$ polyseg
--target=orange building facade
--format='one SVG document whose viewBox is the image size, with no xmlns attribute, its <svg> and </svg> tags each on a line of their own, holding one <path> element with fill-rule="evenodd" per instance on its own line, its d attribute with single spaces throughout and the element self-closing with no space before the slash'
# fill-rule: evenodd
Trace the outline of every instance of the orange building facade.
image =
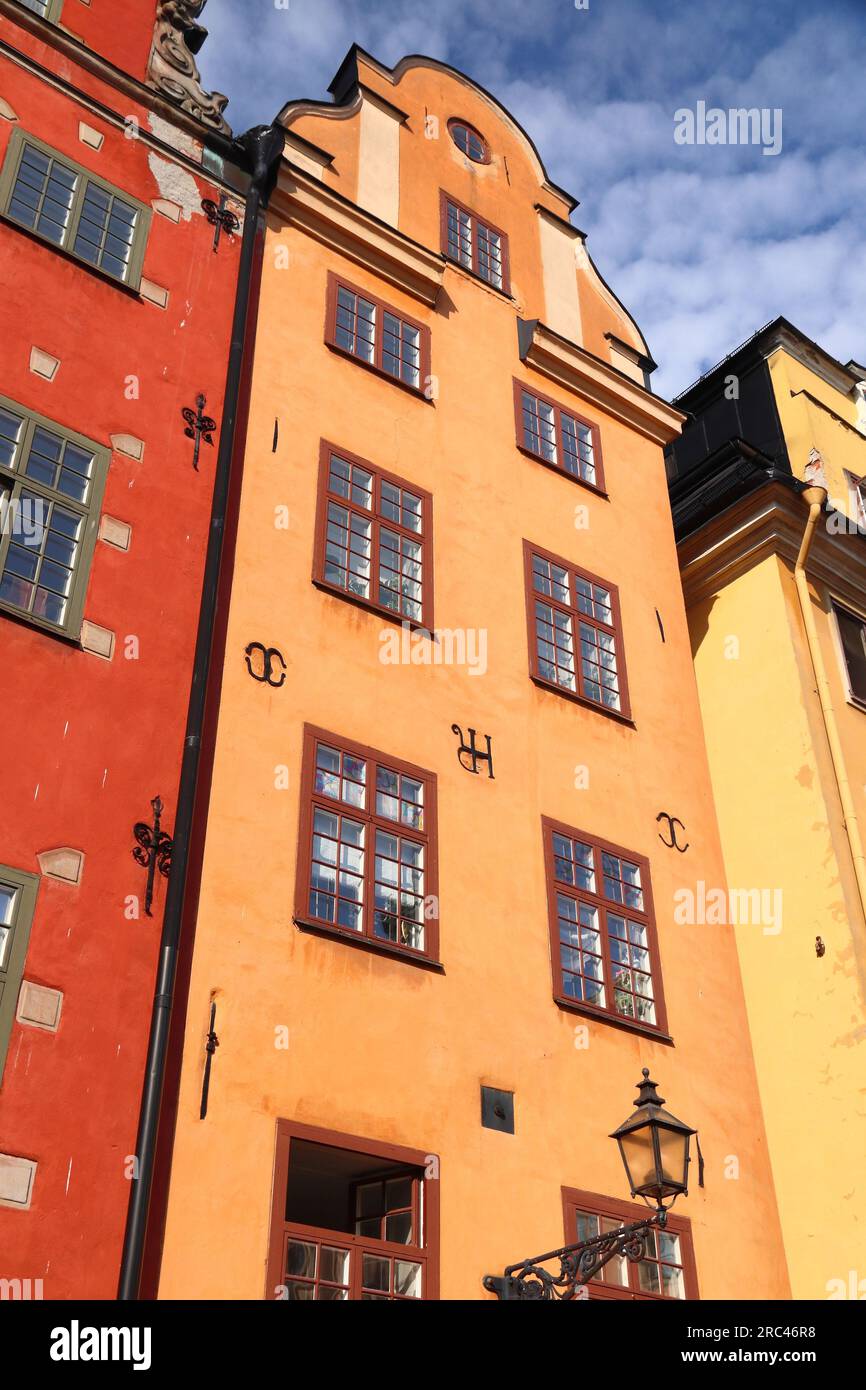
<svg viewBox="0 0 866 1390">
<path fill-rule="evenodd" d="M 610 1131 L 626 1116 L 642 1067 L 650 1067 L 672 1109 L 698 1129 L 706 1169 L 638 1265 L 616 1260 L 590 1287 L 591 1297 L 773 1299 L 789 1293 L 734 942 L 726 926 L 674 923 L 675 895 L 683 883 L 725 884 L 667 494 L 663 453 L 683 417 L 647 388 L 652 362 L 640 331 L 591 263 L 569 196 L 551 183 L 529 138 L 492 96 L 446 65 L 416 56 L 390 70 L 353 48 L 332 84 L 333 103 L 291 102 L 281 114 L 287 143 L 268 218 L 244 471 L 176 1116 L 172 1160 L 156 1184 L 164 1203 L 150 1225 L 160 1298 L 486 1298 L 484 1275 L 622 1220 L 634 1210 Z"/>
</svg>

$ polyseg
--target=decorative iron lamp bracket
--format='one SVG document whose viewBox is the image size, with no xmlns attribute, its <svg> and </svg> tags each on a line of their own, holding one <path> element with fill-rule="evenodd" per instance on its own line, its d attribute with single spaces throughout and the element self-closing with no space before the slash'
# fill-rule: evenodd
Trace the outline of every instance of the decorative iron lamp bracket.
<svg viewBox="0 0 866 1390">
<path fill-rule="evenodd" d="M 161 817 L 164 807 L 161 798 L 158 794 L 151 802 L 153 813 L 153 826 L 143 822 L 136 823 L 133 828 L 133 834 L 137 843 L 132 852 L 133 857 L 140 866 L 147 869 L 147 875 L 144 908 L 146 915 L 152 916 L 151 908 L 153 896 L 155 872 L 158 870 L 161 875 L 167 878 L 170 872 L 173 843 L 172 839 L 161 827 Z"/>
<path fill-rule="evenodd" d="M 206 198 L 201 201 L 202 209 L 209 223 L 213 224 L 215 228 L 212 250 L 216 252 L 219 246 L 221 231 L 232 234 L 239 230 L 240 223 L 236 214 L 226 206 L 226 194 L 222 193 L 218 204 L 211 199 Z"/>
<path fill-rule="evenodd" d="M 632 1197 L 641 1196 L 651 1213 L 641 1220 L 507 1267 L 502 1276 L 484 1276 L 483 1286 L 501 1299 L 521 1299 L 569 1301 L 588 1297 L 584 1286 L 611 1260 L 621 1255 L 636 1263 L 644 1257 L 645 1243 L 655 1229 L 665 1230 L 668 1209 L 678 1197 L 688 1193 L 689 1142 L 698 1132 L 667 1111 L 647 1068 L 643 1068 L 633 1114 L 610 1136 L 618 1142 Z M 699 1149 L 699 1183 L 703 1186 L 703 1164 Z M 558 1272 L 543 1267 L 558 1259 Z"/>
<path fill-rule="evenodd" d="M 181 413 L 186 425 L 184 435 L 194 441 L 193 460 L 193 468 L 198 471 L 200 447 L 202 438 L 208 445 L 213 446 L 213 433 L 217 428 L 217 422 L 211 417 L 204 414 L 204 408 L 206 404 L 206 398 L 203 393 L 199 393 L 196 398 L 196 411 L 189 407 L 182 407 Z"/>
<path fill-rule="evenodd" d="M 634 1263 L 644 1256 L 645 1242 L 653 1228 L 665 1228 L 667 1212 L 660 1209 L 647 1218 L 576 1244 L 569 1245 L 507 1267 L 502 1276 L 484 1276 L 483 1286 L 501 1300 L 524 1299 L 548 1301 L 572 1301 L 587 1297 L 581 1290 L 611 1259 L 624 1255 Z M 559 1260 L 559 1273 L 544 1268 L 545 1263 Z"/>
</svg>

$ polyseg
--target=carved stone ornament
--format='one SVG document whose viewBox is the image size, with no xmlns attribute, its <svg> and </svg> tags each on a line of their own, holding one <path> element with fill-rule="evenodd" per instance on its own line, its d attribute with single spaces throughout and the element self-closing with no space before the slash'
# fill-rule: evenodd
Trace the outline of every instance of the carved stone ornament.
<svg viewBox="0 0 866 1390">
<path fill-rule="evenodd" d="M 148 84 L 166 96 L 205 125 L 226 135 L 232 134 L 222 114 L 229 98 L 220 93 L 206 93 L 202 88 L 200 74 L 193 55 L 198 53 L 207 35 L 207 30 L 196 22 L 208 0 L 159 0 L 153 43 L 148 65 Z"/>
</svg>

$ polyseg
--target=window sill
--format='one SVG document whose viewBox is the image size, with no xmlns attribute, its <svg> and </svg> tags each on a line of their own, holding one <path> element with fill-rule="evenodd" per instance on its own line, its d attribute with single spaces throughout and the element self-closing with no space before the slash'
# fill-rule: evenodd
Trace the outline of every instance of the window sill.
<svg viewBox="0 0 866 1390">
<path fill-rule="evenodd" d="M 34 243 L 63 257 L 66 261 L 96 278 L 96 280 L 120 290 L 139 302 L 145 302 L 140 292 L 141 271 L 138 272 L 136 282 L 125 281 L 90 263 L 63 246 L 59 246 L 48 238 L 19 222 L 6 213 L 0 213 L 0 222 L 22 234 Z"/>
<path fill-rule="evenodd" d="M 432 635 L 434 631 L 432 613 L 427 615 L 424 620 L 415 620 L 343 589 L 314 574 L 312 583 L 321 591 L 349 603 L 393 624 L 400 630 L 405 625 L 412 631 Z"/>
<path fill-rule="evenodd" d="M 68 630 L 29 614 L 0 599 L 0 616 L 7 617 L 28 628 L 56 638 L 70 646 L 80 650 L 81 623 L 79 622 L 77 631 Z"/>
<path fill-rule="evenodd" d="M 655 1027 L 627 1019 L 562 995 L 554 993 L 553 998 L 558 1007 L 569 1012 L 576 1013 L 602 1024 L 612 1026 L 656 1041 L 664 1045 L 673 1046 L 675 1042 L 671 1036 Z"/>
<path fill-rule="evenodd" d="M 365 369 L 377 377 L 399 388 L 418 399 L 427 404 L 433 405 L 433 398 L 427 395 L 421 388 L 415 387 L 386 371 L 375 363 L 371 363 L 341 347 L 334 342 L 326 340 L 326 345 L 328 349 L 340 357 Z"/>
<path fill-rule="evenodd" d="M 373 953 L 383 955 L 441 974 L 445 973 L 442 963 L 432 958 L 399 946 L 381 941 L 328 924 L 294 916 L 292 921 L 299 930 L 330 939 L 339 941 Z"/>
<path fill-rule="evenodd" d="M 632 729 L 637 727 L 630 713 L 615 710 L 591 700 L 577 692 L 570 691 L 545 678 L 530 670 L 530 678 L 536 686 L 596 712 Z"/>
<path fill-rule="evenodd" d="M 516 448 L 528 458 L 569 481 L 585 489 L 606 500 L 610 500 L 609 495 L 604 488 L 588 482 L 581 477 L 571 473 L 558 464 L 545 459 L 523 444 L 516 442 Z"/>
</svg>

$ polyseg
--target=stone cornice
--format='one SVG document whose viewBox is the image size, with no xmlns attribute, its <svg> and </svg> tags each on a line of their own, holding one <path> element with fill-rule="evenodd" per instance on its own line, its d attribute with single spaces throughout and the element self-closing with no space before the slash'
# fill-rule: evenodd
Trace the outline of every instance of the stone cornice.
<svg viewBox="0 0 866 1390">
<path fill-rule="evenodd" d="M 650 392 L 612 366 L 536 321 L 519 321 L 520 356 L 524 363 L 565 389 L 576 392 L 584 400 L 594 404 L 662 447 L 678 436 L 686 417 L 667 402 Z"/>
<path fill-rule="evenodd" d="M 243 178 L 231 177 L 228 171 L 233 169 L 245 175 L 243 151 L 234 145 L 224 156 L 220 146 L 223 172 L 203 165 L 201 156 L 203 129 L 191 120 L 183 120 L 177 108 L 159 98 L 156 93 L 140 87 L 134 94 L 155 114 L 163 117 L 167 123 L 192 138 L 190 149 L 169 143 L 141 125 L 136 138 L 143 144 L 158 151 L 215 186 L 224 188 L 241 199 L 245 196 L 242 190 Z M 121 131 L 126 128 L 128 118 L 64 79 L 45 69 L 28 57 L 0 41 L 0 55 L 38 77 L 79 105 Z"/>
<path fill-rule="evenodd" d="M 271 212 L 359 264 L 428 306 L 434 306 L 443 279 L 445 262 L 443 255 L 431 251 L 352 202 L 284 157 L 277 185 L 270 203 Z"/>
<path fill-rule="evenodd" d="M 809 511 L 792 488 L 774 480 L 742 497 L 737 502 L 679 543 L 678 550 L 683 588 L 687 606 L 710 597 L 771 555 L 776 555 L 793 568 L 800 548 Z M 828 528 L 845 524 L 842 515 L 826 510 L 815 533 L 807 565 L 809 580 L 823 584 L 849 602 L 862 604 L 866 581 L 866 535 Z"/>
<path fill-rule="evenodd" d="M 813 372 L 829 385 L 843 395 L 849 397 L 856 382 L 854 374 L 814 343 L 807 339 L 793 327 L 783 322 L 768 332 L 763 354 L 768 357 L 777 350 L 782 350 Z"/>
</svg>

